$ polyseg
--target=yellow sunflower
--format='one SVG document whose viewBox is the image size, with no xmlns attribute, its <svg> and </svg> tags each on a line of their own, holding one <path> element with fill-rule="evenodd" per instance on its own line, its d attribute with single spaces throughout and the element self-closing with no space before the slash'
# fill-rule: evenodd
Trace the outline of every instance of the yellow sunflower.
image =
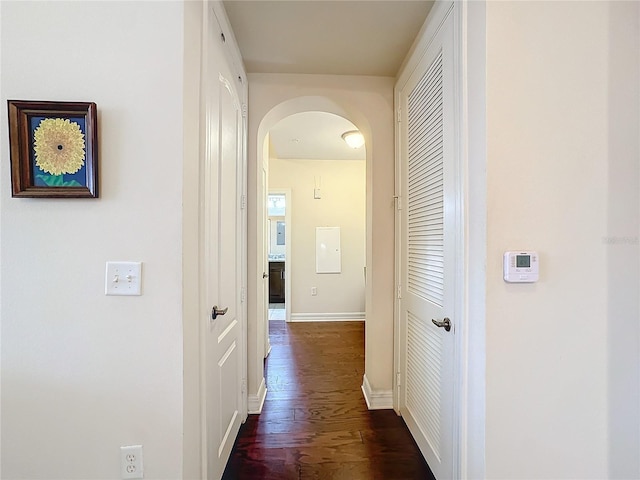
<svg viewBox="0 0 640 480">
<path fill-rule="evenodd" d="M 79 124 L 68 119 L 56 118 L 42 119 L 34 134 L 34 147 L 37 166 L 51 175 L 72 174 L 81 169 L 84 164 L 85 154 L 85 144 L 84 135 L 81 130 Z"/>
</svg>

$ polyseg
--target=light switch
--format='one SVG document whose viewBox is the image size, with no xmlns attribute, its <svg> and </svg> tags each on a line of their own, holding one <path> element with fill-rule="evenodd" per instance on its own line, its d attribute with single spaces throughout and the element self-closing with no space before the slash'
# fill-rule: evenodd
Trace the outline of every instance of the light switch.
<svg viewBox="0 0 640 480">
<path fill-rule="evenodd" d="M 105 295 L 141 295 L 141 262 L 106 262 L 105 291 Z"/>
</svg>

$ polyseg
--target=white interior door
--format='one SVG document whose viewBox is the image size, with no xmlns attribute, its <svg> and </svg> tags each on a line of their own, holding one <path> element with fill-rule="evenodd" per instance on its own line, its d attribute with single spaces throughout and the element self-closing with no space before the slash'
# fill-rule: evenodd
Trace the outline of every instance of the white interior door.
<svg viewBox="0 0 640 480">
<path fill-rule="evenodd" d="M 262 303 L 263 316 L 264 320 L 265 346 L 264 354 L 265 358 L 269 355 L 271 349 L 269 333 L 270 329 L 269 322 L 269 280 L 268 276 L 270 271 L 267 251 L 269 243 L 268 237 L 269 233 L 269 224 L 267 212 L 268 178 L 268 163 L 263 161 L 261 172 L 261 193 L 259 193 L 261 201 L 257 203 L 262 213 L 262 221 L 259 222 L 262 227 L 262 248 L 258 247 L 258 251 L 262 256 L 262 263 L 263 267 L 262 280 L 262 290 L 263 294 Z M 268 155 L 268 150 L 267 148 L 264 155 Z"/>
<path fill-rule="evenodd" d="M 455 353 L 454 346 L 455 323 L 454 308 L 456 227 L 455 154 L 454 142 L 453 41 L 452 15 L 448 14 L 447 19 L 435 35 L 419 65 L 400 90 L 400 186 L 401 190 L 400 229 L 400 283 L 399 317 L 401 375 L 400 382 L 400 411 L 437 479 L 453 478 L 454 378 Z M 448 318 L 452 329 L 442 326 Z"/>
<path fill-rule="evenodd" d="M 228 67 L 223 48 L 224 39 L 214 12 L 209 7 L 205 54 L 204 91 L 205 101 L 204 163 L 203 248 L 203 315 L 207 326 L 204 338 L 204 364 L 206 443 L 207 478 L 217 480 L 221 477 L 238 432 L 242 419 L 243 352 L 244 344 L 241 297 L 242 276 L 242 218 L 241 205 L 242 185 L 242 109 L 234 82 L 235 78 Z"/>
</svg>

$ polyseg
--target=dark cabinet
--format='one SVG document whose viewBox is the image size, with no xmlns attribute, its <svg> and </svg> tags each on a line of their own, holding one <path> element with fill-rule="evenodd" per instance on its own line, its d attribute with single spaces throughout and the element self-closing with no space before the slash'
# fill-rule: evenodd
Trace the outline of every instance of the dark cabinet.
<svg viewBox="0 0 640 480">
<path fill-rule="evenodd" d="M 285 262 L 269 262 L 269 303 L 285 303 Z"/>
</svg>

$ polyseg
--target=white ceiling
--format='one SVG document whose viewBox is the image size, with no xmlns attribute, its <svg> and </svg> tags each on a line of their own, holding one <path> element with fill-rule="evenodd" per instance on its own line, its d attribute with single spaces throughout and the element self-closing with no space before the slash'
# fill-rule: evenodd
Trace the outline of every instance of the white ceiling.
<svg viewBox="0 0 640 480">
<path fill-rule="evenodd" d="M 365 147 L 354 149 L 348 146 L 341 137 L 343 133 L 352 130 L 356 130 L 356 126 L 344 118 L 327 112 L 303 112 L 286 117 L 275 125 L 270 131 L 272 155 L 278 158 L 289 159 L 344 160 L 365 160 Z"/>
<path fill-rule="evenodd" d="M 433 5 L 433 1 L 411 0 L 225 0 L 224 5 L 248 73 L 284 73 L 385 76 L 395 77 L 406 55 Z M 282 158 L 336 158 L 341 149 L 347 159 L 358 153 L 352 149 L 345 150 L 335 138 L 342 142 L 340 135 L 347 129 L 344 118 L 313 112 L 293 119 L 285 119 L 271 131 L 273 146 L 277 155 Z M 292 142 L 296 137 L 300 142 Z M 364 157 L 364 147 L 360 151 Z"/>
<path fill-rule="evenodd" d="M 286 73 L 395 76 L 402 62 L 424 22 L 433 2 L 420 0 L 226 0 L 224 5 L 242 54 L 247 73 Z"/>
</svg>

